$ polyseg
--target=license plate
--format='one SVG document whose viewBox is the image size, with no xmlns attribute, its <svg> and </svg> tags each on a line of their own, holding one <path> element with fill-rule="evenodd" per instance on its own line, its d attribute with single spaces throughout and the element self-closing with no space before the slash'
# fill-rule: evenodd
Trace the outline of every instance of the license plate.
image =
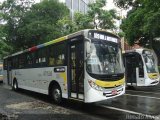
<svg viewBox="0 0 160 120">
<path fill-rule="evenodd" d="M 112 90 L 112 95 L 116 95 L 117 94 L 117 90 Z"/>
</svg>

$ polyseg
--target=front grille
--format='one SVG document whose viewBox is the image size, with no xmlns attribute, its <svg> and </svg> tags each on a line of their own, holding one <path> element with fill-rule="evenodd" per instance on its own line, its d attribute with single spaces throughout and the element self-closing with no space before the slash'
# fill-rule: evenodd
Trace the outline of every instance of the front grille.
<svg viewBox="0 0 160 120">
<path fill-rule="evenodd" d="M 103 87 L 106 89 L 114 88 L 119 87 L 122 85 L 117 85 L 119 86 L 109 87 Z"/>
<path fill-rule="evenodd" d="M 123 88 L 119 89 L 115 89 L 117 90 L 117 94 L 112 94 L 112 90 L 107 92 L 106 94 L 104 91 L 103 95 L 107 97 L 110 97 L 118 95 L 123 91 Z"/>
<path fill-rule="evenodd" d="M 119 74 L 105 75 L 100 75 L 89 73 L 90 76 L 96 79 L 103 81 L 116 81 L 124 78 L 124 73 Z"/>
</svg>

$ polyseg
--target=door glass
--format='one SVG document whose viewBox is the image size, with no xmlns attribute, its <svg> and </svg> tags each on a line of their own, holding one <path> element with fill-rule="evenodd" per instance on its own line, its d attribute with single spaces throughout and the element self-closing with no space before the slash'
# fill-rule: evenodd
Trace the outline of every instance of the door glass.
<svg viewBox="0 0 160 120">
<path fill-rule="evenodd" d="M 126 69 L 126 74 L 127 82 L 130 83 L 136 83 L 136 59 L 135 55 L 128 55 L 130 56 L 126 56 L 126 67 L 125 65 Z"/>
<path fill-rule="evenodd" d="M 83 94 L 84 92 L 84 56 L 83 58 L 84 54 L 83 47 L 83 42 L 78 42 L 76 43 L 71 45 L 70 50 L 71 48 L 70 56 L 71 54 L 71 60 L 70 64 L 71 70 L 71 91 L 72 93 L 76 93 L 77 98 L 78 98 L 78 94 L 80 93 Z"/>
<path fill-rule="evenodd" d="M 138 64 L 139 62 L 138 66 L 139 70 L 139 77 L 144 77 L 144 73 L 143 62 L 141 56 L 139 54 L 139 59 Z"/>
<path fill-rule="evenodd" d="M 77 60 L 77 65 L 76 63 L 77 67 L 77 72 L 78 86 L 78 92 L 80 93 L 84 93 L 84 62 L 83 58 L 84 54 L 83 49 L 83 44 L 82 43 L 78 45 L 76 50 L 77 52 L 77 58 L 76 56 Z"/>
<path fill-rule="evenodd" d="M 76 64 L 75 50 L 75 45 L 71 46 L 71 80 L 72 78 L 71 82 L 72 86 L 71 85 L 71 90 L 72 92 L 76 92 L 76 78 L 75 80 L 76 74 L 76 69 L 75 62 Z"/>
</svg>

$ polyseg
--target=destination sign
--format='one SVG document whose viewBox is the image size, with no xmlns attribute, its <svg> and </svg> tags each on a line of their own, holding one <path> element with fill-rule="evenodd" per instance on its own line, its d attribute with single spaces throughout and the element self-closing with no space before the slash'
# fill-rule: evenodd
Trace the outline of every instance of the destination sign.
<svg viewBox="0 0 160 120">
<path fill-rule="evenodd" d="M 92 32 L 94 33 L 90 32 L 89 35 L 90 38 L 101 39 L 99 40 L 104 40 L 112 42 L 118 43 L 118 38 L 107 35 L 103 34 L 104 33 Z"/>
</svg>

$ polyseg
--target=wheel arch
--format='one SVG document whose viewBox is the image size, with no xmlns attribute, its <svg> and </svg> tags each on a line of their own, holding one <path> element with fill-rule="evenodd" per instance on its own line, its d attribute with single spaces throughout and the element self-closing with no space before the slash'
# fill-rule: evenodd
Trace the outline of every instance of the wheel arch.
<svg viewBox="0 0 160 120">
<path fill-rule="evenodd" d="M 56 80 L 52 80 L 49 85 L 48 90 L 48 95 L 51 95 L 51 91 L 53 86 L 58 86 L 60 89 L 62 93 L 62 91 L 60 85 Z"/>
</svg>

